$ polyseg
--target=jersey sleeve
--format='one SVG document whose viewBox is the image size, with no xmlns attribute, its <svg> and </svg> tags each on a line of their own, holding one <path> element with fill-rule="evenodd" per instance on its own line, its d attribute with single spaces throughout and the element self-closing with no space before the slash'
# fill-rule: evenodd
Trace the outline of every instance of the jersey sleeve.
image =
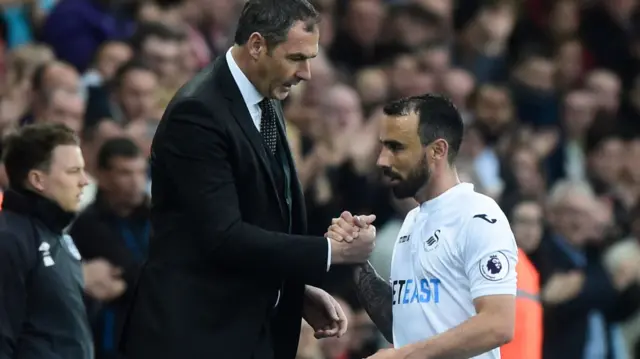
<svg viewBox="0 0 640 359">
<path fill-rule="evenodd" d="M 496 205 L 495 209 L 482 213 L 472 214 L 468 222 L 465 245 L 461 250 L 466 274 L 470 284 L 470 291 L 473 299 L 489 295 L 515 295 L 517 290 L 517 281 L 516 266 L 518 258 L 517 249 L 514 236 L 506 217 Z"/>
</svg>

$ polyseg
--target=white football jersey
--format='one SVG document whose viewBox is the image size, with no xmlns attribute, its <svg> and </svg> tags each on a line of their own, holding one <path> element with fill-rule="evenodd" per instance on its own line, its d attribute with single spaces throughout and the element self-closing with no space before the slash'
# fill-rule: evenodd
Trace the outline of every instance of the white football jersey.
<svg viewBox="0 0 640 359">
<path fill-rule="evenodd" d="M 473 184 L 461 183 L 437 197 L 422 204 L 407 214 L 394 247 L 391 271 L 391 283 L 393 287 L 393 340 L 396 348 L 424 340 L 457 326 L 476 314 L 473 302 L 475 298 L 490 295 L 516 295 L 516 280 L 517 246 L 507 218 L 494 200 L 473 190 Z M 491 359 L 500 358 L 500 352 L 498 348 L 474 358 Z"/>
</svg>

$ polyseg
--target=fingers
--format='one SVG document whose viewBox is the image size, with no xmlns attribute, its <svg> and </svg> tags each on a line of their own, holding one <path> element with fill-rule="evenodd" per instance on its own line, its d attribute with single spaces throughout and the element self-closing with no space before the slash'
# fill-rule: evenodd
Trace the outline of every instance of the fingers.
<svg viewBox="0 0 640 359">
<path fill-rule="evenodd" d="M 330 239 L 338 241 L 344 241 L 349 242 L 353 241 L 354 237 L 357 237 L 357 232 L 355 236 L 352 232 L 351 232 L 341 227 L 340 225 L 334 224 L 329 227 L 329 232 L 328 230 L 327 235 Z"/>
<path fill-rule="evenodd" d="M 360 228 L 365 228 L 375 221 L 376 217 L 376 216 L 372 214 L 373 215 L 367 215 L 355 216 L 354 219 L 354 223 Z"/>
<path fill-rule="evenodd" d="M 337 336 L 340 337 L 346 333 L 348 328 L 348 320 L 346 316 L 346 315 L 338 302 L 334 299 L 336 312 L 337 312 L 338 319 L 337 321 L 338 331 Z"/>
<path fill-rule="evenodd" d="M 347 223 L 353 223 L 353 218 L 352 214 L 348 211 L 343 211 L 341 214 L 340 218 L 344 219 Z"/>
</svg>

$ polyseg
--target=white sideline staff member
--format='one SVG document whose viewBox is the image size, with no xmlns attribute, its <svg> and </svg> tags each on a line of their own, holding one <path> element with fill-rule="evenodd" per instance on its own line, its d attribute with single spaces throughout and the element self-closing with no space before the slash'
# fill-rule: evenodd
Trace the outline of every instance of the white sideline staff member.
<svg viewBox="0 0 640 359">
<path fill-rule="evenodd" d="M 354 283 L 361 302 L 373 320 L 388 340 L 394 344 L 394 349 L 383 350 L 369 358 L 382 359 L 456 359 L 471 358 L 494 359 L 500 358 L 499 346 L 509 342 L 513 336 L 515 317 L 517 247 L 507 218 L 493 199 L 475 192 L 472 184 L 460 183 L 453 163 L 462 141 L 463 123 L 457 110 L 445 97 L 426 95 L 399 100 L 385 106 L 380 138 L 383 145 L 378 161 L 398 198 L 414 197 L 420 205 L 407 214 L 394 247 L 390 282 L 379 277 L 369 264 L 356 265 Z M 375 229 L 366 221 L 345 212 L 335 220 L 326 235 L 335 240 L 343 240 L 349 236 L 362 238 L 375 236 Z"/>
</svg>

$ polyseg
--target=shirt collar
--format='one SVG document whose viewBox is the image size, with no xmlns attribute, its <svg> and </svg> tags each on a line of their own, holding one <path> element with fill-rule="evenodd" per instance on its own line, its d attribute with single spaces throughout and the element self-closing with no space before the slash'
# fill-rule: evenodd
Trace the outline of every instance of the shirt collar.
<svg viewBox="0 0 640 359">
<path fill-rule="evenodd" d="M 420 204 L 420 213 L 427 214 L 441 207 L 443 203 L 446 203 L 450 201 L 452 197 L 456 196 L 456 194 L 463 192 L 468 192 L 473 191 L 474 185 L 470 183 L 459 183 L 438 196 L 430 200 L 424 202 Z M 448 205 L 453 205 L 449 203 Z"/>
<path fill-rule="evenodd" d="M 238 66 L 234 59 L 230 48 L 226 53 L 226 60 L 228 64 L 231 74 L 235 81 L 238 87 L 245 102 L 249 106 L 256 105 L 260 103 L 264 97 L 260 94 L 256 88 L 250 81 Z"/>
</svg>

